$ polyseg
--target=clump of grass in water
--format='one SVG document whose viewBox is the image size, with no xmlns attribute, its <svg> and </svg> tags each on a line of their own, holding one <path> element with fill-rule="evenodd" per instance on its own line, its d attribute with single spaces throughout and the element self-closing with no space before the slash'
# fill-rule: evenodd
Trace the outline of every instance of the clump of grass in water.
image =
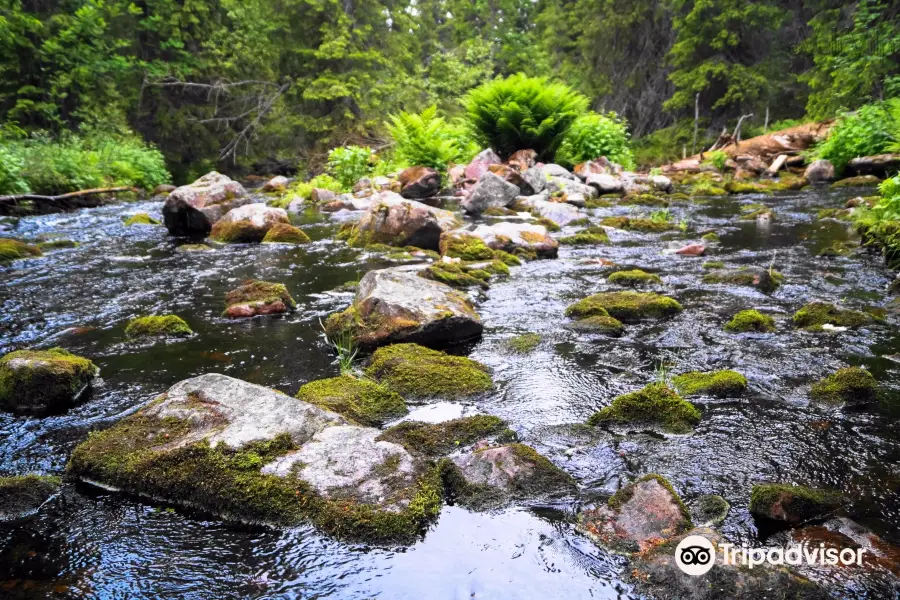
<svg viewBox="0 0 900 600">
<path fill-rule="evenodd" d="M 328 345 L 331 346 L 336 354 L 336 357 L 332 364 L 338 364 L 341 375 L 354 375 L 354 367 L 359 350 L 354 341 L 351 333 L 345 330 L 332 337 L 328 336 L 325 330 L 325 327 L 320 318 L 320 326 L 322 329 L 322 335 Z"/>
<path fill-rule="evenodd" d="M 660 360 L 654 370 L 655 374 L 655 380 L 658 382 L 663 383 L 668 385 L 671 378 L 671 373 L 669 364 L 665 360 Z"/>
<path fill-rule="evenodd" d="M 652 213 L 649 218 L 652 222 L 661 223 L 668 223 L 672 220 L 670 211 L 667 207 L 659 210 Z"/>
</svg>

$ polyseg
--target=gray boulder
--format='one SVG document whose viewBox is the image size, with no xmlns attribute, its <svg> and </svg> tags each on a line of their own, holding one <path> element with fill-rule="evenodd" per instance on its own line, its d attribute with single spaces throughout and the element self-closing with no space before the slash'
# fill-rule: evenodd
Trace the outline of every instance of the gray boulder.
<svg viewBox="0 0 900 600">
<path fill-rule="evenodd" d="M 499 208 L 507 207 L 513 203 L 520 192 L 518 187 L 492 172 L 486 171 L 481 177 L 468 196 L 460 201 L 460 206 L 469 214 L 479 214 L 492 207 Z"/>
<path fill-rule="evenodd" d="M 189 185 L 179 187 L 168 195 L 162 211 L 165 225 L 170 234 L 182 236 L 193 235 L 207 235 L 215 223 L 230 210 L 253 202 L 241 184 L 217 172 L 210 172 Z"/>
<path fill-rule="evenodd" d="M 620 193 L 624 191 L 624 184 L 622 180 L 615 176 L 610 174 L 603 174 L 591 173 L 586 176 L 586 184 L 592 187 L 600 194 L 609 194 Z"/>
<path fill-rule="evenodd" d="M 599 195 L 597 189 L 578 180 L 573 180 L 556 176 L 550 176 L 547 181 L 546 188 L 553 193 L 562 193 L 573 196 L 577 199 L 580 196 L 582 200 L 595 198 Z"/>
<path fill-rule="evenodd" d="M 547 230 L 544 226 L 521 223 L 502 222 L 492 225 L 480 225 L 473 230 L 465 232 L 479 238 L 489 247 L 493 249 L 538 258 L 555 258 L 558 253 L 558 242 L 548 235 Z"/>
<path fill-rule="evenodd" d="M 540 216 L 551 220 L 561 226 L 565 225 L 584 216 L 573 204 L 548 201 L 549 193 L 546 192 L 541 194 L 518 198 L 516 206 L 526 208 L 531 212 Z"/>
<path fill-rule="evenodd" d="M 550 163 L 542 166 L 542 169 L 547 177 L 555 177 L 572 180 L 580 183 L 581 179 L 576 175 L 565 168 L 557 164 Z"/>
<path fill-rule="evenodd" d="M 830 161 L 823 159 L 819 159 L 812 162 L 806 169 L 803 176 L 811 183 L 819 183 L 831 181 L 835 178 L 835 171 L 834 167 Z"/>
<path fill-rule="evenodd" d="M 270 229 L 278 224 L 291 224 L 286 210 L 269 206 L 261 203 L 255 203 L 242 206 L 231 210 L 217 221 L 210 232 L 210 236 L 213 240 L 228 243 L 256 243 L 261 242 Z"/>
<path fill-rule="evenodd" d="M 666 193 L 670 193 L 673 188 L 673 184 L 670 178 L 663 175 L 651 175 L 649 178 L 650 184 L 654 189 Z"/>
<path fill-rule="evenodd" d="M 535 193 L 540 193 L 545 190 L 547 181 L 543 168 L 540 166 L 532 166 L 521 173 L 523 178 Z"/>
</svg>

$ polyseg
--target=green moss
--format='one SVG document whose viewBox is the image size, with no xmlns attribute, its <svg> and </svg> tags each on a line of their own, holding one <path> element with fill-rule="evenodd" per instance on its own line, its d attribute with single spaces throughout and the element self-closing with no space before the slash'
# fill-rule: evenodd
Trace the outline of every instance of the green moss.
<svg viewBox="0 0 900 600">
<path fill-rule="evenodd" d="M 685 396 L 698 395 L 710 395 L 720 397 L 738 396 L 747 388 L 747 379 L 741 374 L 732 370 L 720 370 L 711 372 L 691 372 L 676 376 L 672 380 L 673 387 L 681 394 Z"/>
<path fill-rule="evenodd" d="M 843 497 L 840 493 L 828 490 L 781 484 L 755 484 L 752 489 L 749 508 L 750 514 L 793 522 L 801 522 L 814 517 L 821 516 L 841 506 L 843 502 Z M 786 513 L 785 517 L 781 516 L 782 511 Z"/>
<path fill-rule="evenodd" d="M 703 235 L 701 239 L 709 243 L 716 243 L 720 242 L 720 238 L 718 234 L 714 232 L 710 232 Z"/>
<path fill-rule="evenodd" d="M 832 245 L 822 249 L 817 254 L 819 257 L 831 257 L 844 256 L 850 254 L 857 245 L 852 242 L 835 241 Z"/>
<path fill-rule="evenodd" d="M 721 261 L 708 261 L 703 263 L 702 267 L 704 270 L 708 270 L 721 269 L 725 267 L 725 263 Z"/>
<path fill-rule="evenodd" d="M 125 330 L 126 335 L 131 338 L 163 336 L 177 337 L 191 335 L 193 332 L 185 321 L 179 317 L 174 315 L 164 315 L 160 316 L 147 316 L 134 319 L 129 322 Z"/>
<path fill-rule="evenodd" d="M 547 230 L 549 232 L 557 232 L 561 229 L 559 225 L 554 221 L 548 218 L 544 217 L 538 217 L 536 221 L 539 225 L 543 225 Z"/>
<path fill-rule="evenodd" d="M 649 481 L 655 481 L 668 491 L 678 506 L 684 520 L 679 525 L 675 534 L 686 531 L 692 527 L 692 524 L 689 511 L 683 502 L 680 496 L 668 480 L 659 474 L 652 473 L 643 476 L 622 488 L 609 498 L 607 504 L 613 510 L 618 511 L 633 497 L 634 491 L 638 484 Z"/>
<path fill-rule="evenodd" d="M 252 305 L 268 305 L 278 301 L 284 302 L 285 306 L 292 310 L 296 308 L 296 304 L 283 284 L 274 283 L 256 280 L 247 280 L 239 287 L 227 293 L 225 300 L 226 309 L 231 306 L 247 304 Z"/>
<path fill-rule="evenodd" d="M 0 238 L 0 264 L 4 264 L 15 260 L 33 257 L 42 256 L 41 249 L 36 246 L 30 245 L 17 240 L 6 238 Z"/>
<path fill-rule="evenodd" d="M 643 193 L 639 194 L 627 194 L 619 200 L 618 205 L 642 205 L 666 207 L 669 206 L 669 202 L 666 198 L 647 193 Z"/>
<path fill-rule="evenodd" d="M 848 177 L 835 182 L 830 187 L 834 188 L 853 187 L 878 185 L 881 181 L 881 179 L 873 175 L 861 175 L 863 176 Z"/>
<path fill-rule="evenodd" d="M 435 467 L 421 474 L 416 485 L 401 492 L 409 495 L 409 506 L 404 510 L 393 512 L 355 502 L 352 498 L 325 499 L 305 482 L 293 475 L 283 477 L 261 473 L 261 466 L 297 448 L 288 434 L 282 434 L 268 441 L 250 443 L 236 450 L 220 444 L 214 447 L 204 440 L 172 448 L 174 444 L 190 433 L 191 425 L 187 420 L 170 417 L 162 419 L 140 412 L 125 419 L 111 429 L 92 433 L 73 453 L 67 468 L 70 474 L 164 501 L 201 507 L 229 519 L 280 524 L 292 526 L 304 521 L 313 522 L 326 533 L 337 537 L 372 542 L 410 543 L 414 541 L 429 521 L 437 515 L 441 502 L 441 475 Z"/>
<path fill-rule="evenodd" d="M 567 226 L 572 227 L 588 227 L 591 223 L 590 219 L 586 217 L 583 217 L 578 219 L 573 220 L 568 223 Z"/>
<path fill-rule="evenodd" d="M 699 410 L 663 383 L 653 383 L 640 390 L 615 397 L 610 405 L 593 414 L 588 420 L 589 425 L 596 426 L 606 423 L 628 423 L 648 425 L 659 425 L 666 432 L 679 434 L 690 432 L 695 424 L 699 422 L 701 417 Z"/>
<path fill-rule="evenodd" d="M 160 221 L 152 217 L 147 213 L 137 213 L 126 219 L 124 223 L 126 226 L 139 225 L 161 225 Z"/>
<path fill-rule="evenodd" d="M 727 195 L 728 191 L 725 189 L 710 182 L 705 181 L 701 181 L 691 186 L 690 194 L 692 197 L 699 196 L 722 196 Z"/>
<path fill-rule="evenodd" d="M 435 458 L 449 454 L 459 448 L 470 445 L 485 438 L 505 432 L 507 427 L 506 423 L 498 417 L 487 415 L 475 415 L 434 424 L 415 421 L 405 421 L 385 430 L 377 439 L 400 444 L 410 452 L 430 458 Z"/>
<path fill-rule="evenodd" d="M 79 247 L 80 243 L 67 239 L 54 239 L 38 243 L 39 249 L 43 251 L 47 250 L 64 249 L 74 248 Z"/>
<path fill-rule="evenodd" d="M 372 361 L 366 372 L 370 377 L 378 380 L 390 389 L 406 397 L 437 397 L 460 398 L 491 390 L 494 384 L 488 369 L 485 365 L 465 357 L 455 356 L 414 344 L 395 344 L 380 348 L 373 354 Z"/>
<path fill-rule="evenodd" d="M 22 476 L 0 477 L 0 520 L 21 518 L 34 512 L 51 496 L 57 492 L 61 484 L 60 477 L 30 474 Z"/>
<path fill-rule="evenodd" d="M 608 282 L 628 287 L 638 287 L 649 284 L 661 284 L 662 280 L 658 275 L 646 272 L 639 269 L 621 271 L 613 273 L 608 276 Z"/>
<path fill-rule="evenodd" d="M 463 264 L 439 262 L 430 265 L 418 273 L 419 275 L 427 279 L 434 280 L 456 288 L 480 287 L 486 290 L 489 286 L 487 280 L 491 275 L 485 271 L 467 269 Z"/>
<path fill-rule="evenodd" d="M 755 220 L 766 215 L 772 220 L 775 216 L 775 211 L 763 204 L 749 204 L 742 207 L 742 212 L 739 218 L 742 220 Z"/>
<path fill-rule="evenodd" d="M 719 524 L 723 522 L 731 508 L 728 502 L 721 495 L 704 495 L 697 499 L 693 504 L 698 520 L 702 523 Z"/>
<path fill-rule="evenodd" d="M 41 413 L 67 407 L 84 390 L 89 387 L 97 372 L 97 368 L 90 360 L 73 354 L 61 348 L 54 348 L 45 351 L 20 350 L 5 355 L 0 361 L 0 407 L 19 413 Z"/>
<path fill-rule="evenodd" d="M 672 298 L 654 293 L 627 292 L 608 292 L 593 295 L 569 306 L 566 310 L 566 315 L 572 317 L 611 316 L 625 323 L 632 323 L 647 319 L 658 319 L 671 316 L 682 311 L 682 306 Z"/>
<path fill-rule="evenodd" d="M 814 384 L 811 389 L 811 395 L 814 399 L 831 404 L 859 404 L 872 403 L 878 401 L 878 384 L 869 371 L 856 367 L 840 368 L 834 373 Z"/>
<path fill-rule="evenodd" d="M 310 382 L 302 386 L 296 395 L 298 399 L 317 405 L 347 417 L 355 422 L 365 426 L 380 426 L 389 421 L 403 416 L 408 413 L 406 403 L 400 395 L 387 389 L 379 384 L 369 380 L 343 375 L 338 377 Z"/>
<path fill-rule="evenodd" d="M 256 226 L 250 220 L 228 221 L 220 220 L 213 225 L 210 234 L 210 239 L 222 243 L 258 243 L 262 241 L 267 232 L 264 228 Z"/>
<path fill-rule="evenodd" d="M 308 243 L 311 241 L 307 234 L 302 230 L 289 224 L 279 223 L 271 227 L 263 239 L 261 243 L 282 243 L 299 245 Z"/>
<path fill-rule="evenodd" d="M 772 186 L 762 182 L 748 182 L 733 181 L 726 183 L 725 188 L 730 194 L 761 193 L 771 193 L 772 189 Z"/>
<path fill-rule="evenodd" d="M 773 269 L 768 270 L 749 268 L 743 268 L 737 270 L 715 272 L 704 275 L 702 279 L 703 283 L 714 284 L 727 284 L 754 287 L 765 293 L 770 293 L 776 290 L 780 286 L 784 279 L 783 275 L 779 272 Z"/>
<path fill-rule="evenodd" d="M 839 208 L 829 208 L 820 210 L 817 214 L 817 219 L 821 220 L 824 219 L 833 219 L 845 221 L 852 221 L 851 210 Z"/>
<path fill-rule="evenodd" d="M 439 245 L 441 254 L 466 261 L 471 261 L 488 260 L 493 259 L 495 255 L 495 251 L 490 248 L 478 237 L 466 234 L 443 235 Z"/>
<path fill-rule="evenodd" d="M 517 214 L 516 211 L 503 207 L 488 207 L 482 214 L 485 216 L 491 216 L 495 217 L 502 216 L 514 216 Z"/>
<path fill-rule="evenodd" d="M 510 276 L 510 271 L 507 265 L 500 260 L 495 259 L 486 264 L 482 263 L 479 270 L 483 271 L 492 276 Z"/>
<path fill-rule="evenodd" d="M 587 199 L 585 203 L 585 207 L 589 209 L 607 208 L 612 206 L 612 204 L 607 198 L 618 198 L 618 195 L 606 195 L 606 197 L 598 199 Z"/>
<path fill-rule="evenodd" d="M 793 322 L 798 327 L 813 331 L 821 331 L 824 325 L 829 324 L 834 326 L 852 328 L 872 323 L 875 319 L 868 313 L 841 308 L 827 302 L 814 301 L 805 305 L 793 315 Z"/>
<path fill-rule="evenodd" d="M 736 333 L 745 332 L 754 332 L 769 333 L 774 332 L 776 328 L 775 323 L 773 318 L 758 311 L 753 309 L 741 311 L 732 317 L 732 319 L 723 327 L 727 331 Z"/>
<path fill-rule="evenodd" d="M 495 257 L 506 265 L 511 266 L 521 266 L 521 260 L 516 256 L 507 252 L 499 250 L 495 252 Z"/>
<path fill-rule="evenodd" d="M 619 229 L 648 232 L 660 232 L 675 229 L 676 225 L 668 221 L 645 218 L 634 218 L 621 216 L 619 217 L 607 217 L 601 221 L 601 225 L 607 226 Z"/>
<path fill-rule="evenodd" d="M 593 316 L 581 319 L 570 324 L 568 328 L 578 331 L 603 334 L 617 337 L 622 335 L 625 329 L 623 324 L 618 320 L 610 316 L 598 315 Z"/>
<path fill-rule="evenodd" d="M 542 340 L 542 335 L 535 333 L 526 333 L 505 341 L 505 346 L 512 351 L 517 353 L 524 354 L 530 353 L 533 350 L 539 345 Z"/>
<path fill-rule="evenodd" d="M 603 227 L 596 226 L 590 227 L 571 236 L 566 236 L 559 239 L 559 244 L 570 245 L 597 245 L 609 243 L 609 239 L 606 231 Z"/>
</svg>

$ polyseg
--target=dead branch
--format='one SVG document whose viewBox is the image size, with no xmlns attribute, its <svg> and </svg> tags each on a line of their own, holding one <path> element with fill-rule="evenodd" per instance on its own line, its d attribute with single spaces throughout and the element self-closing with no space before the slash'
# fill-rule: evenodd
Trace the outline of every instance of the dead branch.
<svg viewBox="0 0 900 600">
<path fill-rule="evenodd" d="M 136 188 L 124 186 L 123 187 L 103 188 L 97 188 L 77 191 L 54 196 L 27 194 L 0 196 L 0 203 L 9 204 L 14 204 L 20 201 L 35 201 L 55 203 L 86 196 L 123 192 L 128 191 L 136 193 L 136 194 L 141 192 Z"/>
</svg>

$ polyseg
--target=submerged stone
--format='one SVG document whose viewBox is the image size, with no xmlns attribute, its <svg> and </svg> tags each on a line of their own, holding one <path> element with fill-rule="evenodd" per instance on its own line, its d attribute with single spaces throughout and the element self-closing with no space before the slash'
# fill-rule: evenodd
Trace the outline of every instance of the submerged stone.
<svg viewBox="0 0 900 600">
<path fill-rule="evenodd" d="M 32 475 L 0 477 L 0 522 L 23 518 L 33 514 L 52 496 L 57 493 L 61 483 L 60 478 L 54 476 Z"/>
<path fill-rule="evenodd" d="M 595 245 L 608 244 L 610 240 L 606 231 L 603 227 L 596 226 L 589 227 L 584 230 L 569 236 L 565 236 L 559 239 L 559 243 L 565 245 Z"/>
<path fill-rule="evenodd" d="M 505 341 L 505 346 L 513 352 L 521 354 L 527 354 L 534 350 L 542 342 L 542 335 L 535 333 L 527 333 L 515 337 Z"/>
<path fill-rule="evenodd" d="M 734 315 L 730 321 L 724 325 L 724 330 L 734 333 L 751 332 L 770 333 L 776 331 L 775 322 L 772 317 L 751 309 L 741 311 Z"/>
<path fill-rule="evenodd" d="M 11 352 L 0 359 L 0 407 L 16 414 L 40 414 L 62 410 L 74 405 L 88 392 L 98 372 L 97 367 L 89 360 L 73 354 L 61 348 L 54 348 L 49 350 L 23 350 Z"/>
<path fill-rule="evenodd" d="M 754 485 L 751 492 L 749 511 L 753 516 L 785 523 L 791 525 L 795 525 L 816 517 L 822 516 L 842 506 L 844 502 L 843 495 L 832 490 L 818 489 L 786 484 L 763 483 Z"/>
<path fill-rule="evenodd" d="M 387 344 L 408 342 L 432 346 L 440 346 L 464 341 L 479 337 L 484 329 L 481 320 L 465 294 L 442 283 L 418 276 L 421 267 L 410 265 L 368 272 L 359 283 L 359 289 L 352 305 L 344 311 L 329 316 L 325 323 L 326 334 L 333 339 L 345 334 L 351 336 L 356 344 L 368 349 Z"/>
<path fill-rule="evenodd" d="M 367 426 L 381 426 L 387 422 L 406 415 L 408 411 L 405 401 L 400 395 L 371 380 L 345 375 L 338 377 L 310 382 L 302 386 L 295 397 L 299 399 L 343 415 L 355 423 Z"/>
<path fill-rule="evenodd" d="M 131 320 L 126 327 L 125 332 L 129 338 L 154 337 L 178 337 L 191 335 L 193 332 L 185 321 L 176 315 L 162 315 L 160 316 L 149 316 L 141 317 Z"/>
<path fill-rule="evenodd" d="M 620 271 L 612 273 L 607 278 L 609 282 L 628 287 L 638 287 L 650 284 L 661 284 L 662 280 L 657 274 L 649 273 L 639 269 Z"/>
<path fill-rule="evenodd" d="M 40 248 L 17 240 L 6 238 L 0 238 L 0 265 L 20 259 L 43 256 Z"/>
<path fill-rule="evenodd" d="M 764 293 L 770 293 L 776 290 L 781 284 L 784 278 L 781 273 L 773 269 L 747 268 L 743 268 L 731 271 L 717 271 L 704 275 L 702 281 L 711 284 L 727 284 L 753 287 Z"/>
<path fill-rule="evenodd" d="M 649 319 L 660 319 L 669 317 L 682 311 L 682 306 L 675 300 L 669 297 L 654 293 L 629 292 L 607 292 L 593 295 L 569 306 L 566 310 L 566 315 L 573 317 L 611 316 L 625 323 L 633 323 Z"/>
<path fill-rule="evenodd" d="M 831 404 L 840 404 L 854 406 L 877 402 L 879 395 L 877 382 L 870 372 L 858 367 L 847 367 L 839 369 L 822 380 L 812 385 L 810 394 L 816 400 Z"/>
<path fill-rule="evenodd" d="M 594 426 L 621 423 L 643 426 L 659 427 L 665 432 L 677 434 L 689 433 L 700 420 L 701 414 L 693 404 L 685 400 L 663 383 L 653 383 L 639 390 L 618 396 L 614 399 L 610 405 L 593 414 L 587 421 L 588 425 Z"/>
<path fill-rule="evenodd" d="M 241 318 L 262 315 L 279 314 L 295 310 L 297 305 L 283 284 L 274 283 L 256 280 L 247 280 L 239 287 L 227 293 L 225 300 L 226 308 L 222 316 L 230 318 Z"/>
<path fill-rule="evenodd" d="M 828 325 L 840 327 L 853 328 L 873 323 L 875 319 L 872 315 L 863 312 L 851 310 L 828 303 L 819 301 L 814 301 L 805 305 L 793 315 L 793 321 L 796 326 L 811 331 L 822 331 L 824 326 Z"/>
<path fill-rule="evenodd" d="M 691 528 L 692 524 L 688 510 L 668 480 L 657 474 L 648 474 L 625 486 L 608 499 L 607 505 L 585 510 L 579 515 L 577 529 L 585 534 L 599 546 L 618 552 L 628 553 L 644 551 Z"/>
<path fill-rule="evenodd" d="M 581 319 L 569 324 L 568 327 L 575 331 L 590 333 L 595 333 L 618 337 L 624 333 L 625 328 L 622 322 L 610 316 L 598 314 L 593 316 Z"/>
<path fill-rule="evenodd" d="M 696 499 L 691 505 L 691 512 L 694 521 L 705 526 L 710 525 L 714 525 L 722 523 L 730 510 L 730 505 L 721 495 L 705 495 Z"/>
<path fill-rule="evenodd" d="M 401 445 L 413 454 L 420 454 L 428 458 L 438 458 L 487 438 L 500 435 L 507 431 L 507 424 L 500 418 L 488 415 L 476 415 L 437 423 L 427 423 L 416 421 L 404 421 L 384 431 L 378 439 L 396 443 Z"/>
<path fill-rule="evenodd" d="M 91 434 L 73 453 L 67 468 L 72 476 L 157 500 L 205 510 L 227 519 L 292 526 L 309 521 L 329 535 L 372 542 L 410 543 L 437 513 L 441 502 L 441 489 L 438 471 L 397 444 L 376 440 L 381 432 L 372 428 L 352 426 L 335 413 L 269 389 L 218 374 L 207 374 L 180 382 L 138 412 L 127 417 L 109 429 Z"/>
<path fill-rule="evenodd" d="M 126 226 L 141 225 L 161 225 L 160 221 L 152 217 L 147 213 L 137 213 L 126 219 L 124 223 Z"/>
<path fill-rule="evenodd" d="M 366 370 L 367 375 L 377 380 L 391 390 L 409 398 L 432 398 L 437 397 L 453 399 L 467 397 L 493 389 L 493 382 L 488 367 L 467 357 L 455 356 L 410 343 L 388 345 L 380 348 L 373 354 L 371 363 Z"/>
<path fill-rule="evenodd" d="M 721 397 L 738 396 L 747 388 L 747 379 L 741 374 L 730 369 L 710 372 L 691 372 L 676 376 L 672 380 L 673 387 L 681 394 L 686 396 L 697 395 L 709 395 Z"/>
</svg>

